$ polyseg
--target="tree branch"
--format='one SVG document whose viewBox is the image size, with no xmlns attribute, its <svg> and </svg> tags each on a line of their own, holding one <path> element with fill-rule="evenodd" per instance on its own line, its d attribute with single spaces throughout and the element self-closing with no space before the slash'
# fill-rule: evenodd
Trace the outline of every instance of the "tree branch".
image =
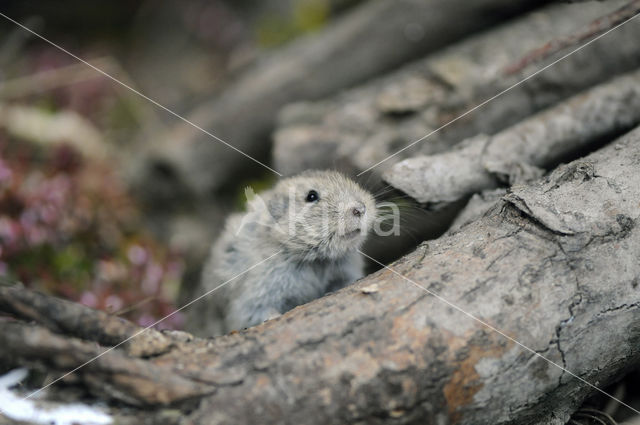
<svg viewBox="0 0 640 425">
<path fill-rule="evenodd" d="M 527 0 L 516 3 L 506 0 L 477 0 L 472 3 L 462 0 L 432 0 L 427 2 L 410 0 L 381 0 L 362 4 L 347 12 L 334 23 L 313 36 L 297 40 L 265 56 L 252 68 L 243 73 L 213 100 L 198 106 L 187 118 L 249 155 L 267 161 L 270 134 L 275 122 L 278 110 L 289 102 L 320 98 L 387 71 L 407 61 L 442 47 L 451 42 L 537 5 L 534 0 Z M 149 169 L 142 169 L 139 178 L 143 186 L 156 185 L 162 180 L 154 172 L 153 162 L 161 164 L 163 169 L 168 169 L 189 189 L 197 194 L 207 196 L 212 190 L 220 189 L 234 171 L 256 166 L 253 162 L 186 123 L 180 121 L 167 136 L 149 146 Z"/>
<path fill-rule="evenodd" d="M 490 213 L 456 232 L 422 245 L 412 253 L 355 284 L 296 309 L 262 325 L 211 340 L 195 339 L 177 342 L 169 351 L 148 359 L 132 359 L 128 371 L 152 368 L 145 376 L 158 381 L 154 388 L 165 390 L 164 372 L 217 391 L 203 397 L 195 410 L 184 409 L 181 424 L 274 423 L 290 422 L 311 424 L 344 423 L 380 424 L 389 423 L 533 424 L 538 423 L 562 423 L 595 390 L 584 381 L 603 387 L 640 363 L 640 294 L 637 289 L 640 273 L 640 228 L 636 225 L 640 216 L 640 127 L 599 152 L 559 168 L 548 177 L 531 185 L 516 186 Z M 55 350 L 62 336 L 38 333 L 49 344 L 29 335 L 24 325 L 14 324 L 1 334 L 0 354 L 19 363 L 42 363 L 56 369 L 72 367 L 93 354 L 82 342 L 66 361 L 58 360 L 67 350 Z M 91 386 L 93 362 L 79 376 Z M 103 359 L 93 366 L 110 374 Z M 146 418 L 153 418 L 156 410 L 145 410 Z"/>
<path fill-rule="evenodd" d="M 554 165 L 566 158 L 605 140 L 607 136 L 618 134 L 640 123 L 640 71 L 636 71 L 600 85 L 533 116 L 492 136 L 480 136 L 463 141 L 457 148 L 442 154 L 409 158 L 394 165 L 383 177 L 393 186 L 425 204 L 440 205 L 453 202 L 483 190 L 496 188 L 501 181 L 510 184 L 531 180 L 540 176 L 541 172 L 538 167 L 546 168 Z"/>
<path fill-rule="evenodd" d="M 139 332 L 143 329 L 124 319 L 72 302 L 52 297 L 36 292 L 23 290 L 20 286 L 0 286 L 0 311 L 25 320 L 32 320 L 45 326 L 52 331 L 94 341 L 106 346 L 115 345 Z M 168 350 L 173 341 L 154 329 L 150 329 L 136 337 L 135 344 L 126 343 L 121 346 L 130 356 L 139 357 L 156 355 Z"/>
<path fill-rule="evenodd" d="M 54 371 L 61 375 L 78 367 L 78 373 L 70 378 L 80 378 L 91 390 L 94 394 L 106 399 L 113 399 L 133 405 L 165 405 L 193 399 L 216 391 L 213 387 L 182 376 L 172 371 L 176 363 L 167 368 L 142 359 L 131 358 L 117 350 L 109 350 L 75 338 L 55 334 L 39 326 L 34 326 L 13 322 L 5 322 L 0 337 L 0 360 L 5 365 L 15 366 L 17 362 L 22 366 L 34 367 L 41 370 Z"/>
<path fill-rule="evenodd" d="M 590 23 L 586 29 L 582 29 L 572 34 L 549 41 L 541 47 L 535 49 L 516 62 L 506 67 L 503 71 L 505 75 L 517 74 L 532 64 L 541 62 L 569 47 L 575 47 L 594 37 L 604 33 L 609 30 L 640 13 L 640 0 L 634 0 L 604 17 L 599 18 Z"/>
<path fill-rule="evenodd" d="M 275 134 L 274 166 L 288 174 L 311 168 L 339 168 L 355 175 L 419 139 L 423 140 L 373 169 L 373 174 L 379 174 L 400 160 L 420 154 L 429 155 L 445 152 L 462 140 L 481 133 L 494 134 L 541 110 L 619 74 L 637 69 L 640 65 L 640 56 L 635 40 L 640 38 L 640 26 L 631 24 L 620 28 L 517 86 L 473 112 L 452 123 L 451 121 L 541 69 L 542 65 L 529 67 L 516 75 L 505 76 L 502 71 L 525 51 L 536 48 L 549 40 L 576 32 L 592 21 L 625 4 L 622 0 L 571 5 L 556 4 L 545 7 L 457 43 L 444 50 L 381 78 L 364 84 L 338 96 L 319 102 L 294 104 L 285 108 L 280 117 L 280 124 Z"/>
</svg>

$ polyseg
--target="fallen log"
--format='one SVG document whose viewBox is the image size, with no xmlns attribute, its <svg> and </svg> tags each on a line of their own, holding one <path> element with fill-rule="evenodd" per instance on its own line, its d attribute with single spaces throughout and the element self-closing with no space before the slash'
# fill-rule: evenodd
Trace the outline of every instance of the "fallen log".
<svg viewBox="0 0 640 425">
<path fill-rule="evenodd" d="M 365 170 L 418 140 L 423 140 L 372 170 L 377 175 L 398 161 L 418 154 L 429 155 L 446 151 L 462 140 L 480 133 L 493 134 L 518 122 L 534 113 L 618 74 L 640 67 L 640 50 L 634 40 L 640 38 L 640 27 L 632 22 L 618 28 L 473 112 L 437 131 L 451 121 L 559 58 L 557 54 L 540 63 L 534 61 L 516 72 L 506 73 L 507 68 L 527 56 L 528 52 L 550 41 L 583 32 L 592 22 L 617 10 L 628 2 L 612 0 L 607 2 L 551 5 L 474 36 L 379 79 L 373 80 L 330 99 L 319 102 L 295 103 L 284 108 L 274 138 L 274 166 L 283 173 L 290 174 L 309 168 L 337 167 L 354 174 Z"/>
<path fill-rule="evenodd" d="M 505 187 L 493 190 L 485 190 L 479 193 L 472 195 L 460 212 L 459 212 L 447 231 L 447 233 L 455 232 L 465 225 L 477 220 L 489 211 L 497 203 L 501 201 L 503 196 L 506 195 L 507 190 Z"/>
<path fill-rule="evenodd" d="M 169 368 L 163 367 L 141 359 L 128 357 L 122 351 L 109 349 L 71 337 L 56 334 L 42 327 L 14 322 L 4 322 L 0 336 L 0 364 L 15 367 L 16 363 L 39 370 L 59 372 L 77 371 L 81 381 L 87 385 L 93 394 L 107 400 L 115 400 L 132 405 L 167 405 L 191 400 L 216 391 L 214 387 L 180 375 Z M 66 372 L 55 380 L 67 378 Z M 38 390 L 25 396 L 38 394 Z M 72 379 L 79 377 L 73 374 Z"/>
<path fill-rule="evenodd" d="M 549 169 L 565 159 L 606 140 L 608 136 L 619 134 L 632 128 L 640 122 L 640 71 L 635 71 L 593 88 L 531 117 L 492 136 L 477 136 L 462 142 L 449 152 L 433 155 L 419 156 L 401 161 L 384 173 L 383 177 L 388 183 L 422 203 L 432 206 L 442 206 L 484 190 L 496 188 L 501 184 L 511 184 L 532 179 L 540 176 L 544 168 Z"/>
<path fill-rule="evenodd" d="M 166 351 L 170 348 L 173 341 L 154 329 L 150 329 L 143 332 L 142 328 L 125 319 L 72 302 L 52 297 L 36 292 L 23 290 L 20 286 L 0 286 L 0 313 L 8 314 L 21 319 L 38 323 L 52 331 L 96 342 L 105 346 L 115 345 L 131 338 L 136 335 L 135 344 L 125 342 L 121 346 L 130 356 L 139 357 L 155 355 Z"/>
<path fill-rule="evenodd" d="M 438 49 L 467 35 L 492 25 L 537 6 L 538 2 L 527 0 L 516 3 L 505 0 L 476 0 L 472 4 L 463 0 L 399 1 L 384 0 L 363 3 L 346 12 L 332 25 L 320 32 L 294 42 L 268 55 L 242 74 L 214 99 L 199 106 L 187 116 L 189 120 L 251 156 L 267 162 L 270 144 L 269 135 L 273 127 L 278 110 L 284 105 L 297 100 L 318 99 L 390 70 L 406 62 Z M 140 167 L 142 174 L 136 176 L 143 187 L 162 181 L 157 173 L 165 175 L 167 170 L 196 194 L 206 196 L 223 185 L 235 171 L 243 170 L 243 175 L 257 164 L 184 122 L 180 122 L 165 136 L 148 146 L 149 168 Z"/>
<path fill-rule="evenodd" d="M 197 381 L 216 392 L 202 396 L 196 409 L 184 409 L 180 424 L 273 423 L 340 424 L 433 423 L 481 424 L 564 424 L 585 398 L 640 364 L 640 262 L 640 229 L 637 225 L 640 214 L 640 127 L 597 152 L 559 168 L 546 178 L 529 185 L 515 185 L 499 204 L 483 217 L 442 238 L 420 245 L 414 252 L 347 288 L 295 309 L 278 318 L 250 329 L 210 340 L 195 338 L 177 342 L 168 352 L 143 360 L 190 381 Z M 21 353 L 13 361 L 36 362 L 50 357 L 33 346 L 27 359 Z M 11 332 L 19 348 L 29 335 Z M 0 354 L 21 351 L 3 342 Z M 147 418 L 154 418 L 155 411 L 149 409 Z"/>
<path fill-rule="evenodd" d="M 594 21 L 584 30 L 567 36 L 566 37 L 553 40 L 527 54 L 516 63 L 510 65 L 505 68 L 504 73 L 509 74 L 516 73 L 524 69 L 531 64 L 536 62 L 540 62 L 570 47 L 576 47 L 586 42 L 594 37 L 606 32 L 630 19 L 633 19 L 640 11 L 640 1 L 634 0 L 623 6 L 619 9 L 608 15 Z"/>
<path fill-rule="evenodd" d="M 282 418 L 309 423 L 438 423 L 501 424 L 565 423 L 584 398 L 595 391 L 587 382 L 601 387 L 640 364 L 640 293 L 637 286 L 640 279 L 640 230 L 636 227 L 640 197 L 640 128 L 605 149 L 556 170 L 551 176 L 531 186 L 515 186 L 500 207 L 485 217 L 464 227 L 460 232 L 421 245 L 415 252 L 348 288 L 294 310 L 280 318 L 244 332 L 214 340 L 216 358 L 200 357 L 199 365 L 237 377 L 234 385 L 205 399 L 185 423 L 259 422 L 278 423 Z M 461 313 L 460 309 L 483 321 L 485 325 Z M 486 324 L 501 331 L 507 338 L 487 328 Z"/>
</svg>

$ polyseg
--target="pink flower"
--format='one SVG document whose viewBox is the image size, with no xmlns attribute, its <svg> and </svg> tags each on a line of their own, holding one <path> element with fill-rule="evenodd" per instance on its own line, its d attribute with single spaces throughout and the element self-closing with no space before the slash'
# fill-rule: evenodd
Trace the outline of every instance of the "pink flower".
<svg viewBox="0 0 640 425">
<path fill-rule="evenodd" d="M 145 275 L 141 283 L 141 287 L 143 292 L 148 295 L 154 294 L 158 291 L 161 279 L 163 275 L 163 269 L 158 264 L 154 263 L 150 263 L 146 269 Z"/>
<path fill-rule="evenodd" d="M 0 161 L 0 184 L 8 185 L 11 183 L 12 175 L 13 175 L 12 171 L 1 158 Z"/>
<path fill-rule="evenodd" d="M 127 256 L 130 262 L 135 265 L 138 266 L 142 265 L 147 260 L 148 256 L 147 251 L 139 245 L 135 244 L 128 249 Z"/>
<path fill-rule="evenodd" d="M 98 303 L 98 299 L 94 293 L 90 292 L 85 292 L 81 295 L 80 300 L 79 300 L 81 304 L 91 307 L 95 308 L 96 307 Z"/>
<path fill-rule="evenodd" d="M 138 318 L 138 324 L 143 327 L 148 327 L 152 325 L 155 321 L 154 317 L 149 314 L 144 314 Z"/>
<path fill-rule="evenodd" d="M 31 208 L 25 210 L 20 214 L 19 221 L 23 228 L 28 229 L 34 225 L 38 222 L 38 216 L 35 210 Z"/>
<path fill-rule="evenodd" d="M 121 310 L 124 305 L 124 303 L 122 299 L 116 295 L 111 295 L 106 298 L 105 303 L 105 304 L 107 311 L 111 312 L 115 312 Z"/>
<path fill-rule="evenodd" d="M 35 246 L 43 244 L 46 240 L 48 235 L 46 230 L 42 227 L 38 226 L 33 226 L 25 228 L 25 234 L 28 245 Z"/>
<path fill-rule="evenodd" d="M 40 210 L 40 216 L 43 222 L 49 224 L 53 224 L 57 221 L 59 217 L 59 213 L 58 208 L 50 204 L 44 204 Z"/>
<path fill-rule="evenodd" d="M 9 245 L 15 242 L 18 238 L 20 234 L 20 229 L 18 224 L 5 217 L 0 217 L 0 242 L 6 245 Z"/>
</svg>

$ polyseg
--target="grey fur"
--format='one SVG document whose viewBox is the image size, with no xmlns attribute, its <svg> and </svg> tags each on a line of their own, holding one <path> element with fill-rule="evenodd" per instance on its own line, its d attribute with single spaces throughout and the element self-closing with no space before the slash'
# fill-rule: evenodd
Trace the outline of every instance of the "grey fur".
<svg viewBox="0 0 640 425">
<path fill-rule="evenodd" d="M 203 292 L 213 289 L 272 255 L 277 255 L 234 279 L 201 301 L 202 305 L 190 319 L 192 325 L 210 336 L 255 325 L 281 314 L 299 305 L 320 297 L 328 292 L 337 290 L 362 277 L 363 262 L 357 250 L 363 242 L 375 219 L 375 202 L 371 194 L 343 175 L 333 171 L 309 171 L 296 176 L 280 180 L 275 187 L 249 201 L 249 211 L 243 214 L 234 214 L 229 217 L 220 238 L 213 245 L 202 275 L 201 288 Z M 311 189 L 318 192 L 320 199 L 315 202 L 306 202 L 306 196 Z"/>
</svg>

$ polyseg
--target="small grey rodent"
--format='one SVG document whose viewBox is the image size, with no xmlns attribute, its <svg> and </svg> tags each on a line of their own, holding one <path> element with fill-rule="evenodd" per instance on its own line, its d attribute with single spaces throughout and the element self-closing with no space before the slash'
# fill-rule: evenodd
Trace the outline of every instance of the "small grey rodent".
<svg viewBox="0 0 640 425">
<path fill-rule="evenodd" d="M 203 270 L 201 290 L 209 291 L 224 283 L 230 281 L 205 299 L 194 320 L 206 335 L 215 335 L 252 326 L 279 315 L 295 307 L 343 287 L 362 277 L 363 261 L 357 251 L 364 241 L 374 222 L 376 211 L 375 201 L 372 195 L 350 179 L 335 171 L 308 171 L 295 176 L 282 179 L 271 189 L 249 200 L 248 212 L 233 214 L 227 220 L 224 231 L 212 247 L 210 257 Z"/>
</svg>

